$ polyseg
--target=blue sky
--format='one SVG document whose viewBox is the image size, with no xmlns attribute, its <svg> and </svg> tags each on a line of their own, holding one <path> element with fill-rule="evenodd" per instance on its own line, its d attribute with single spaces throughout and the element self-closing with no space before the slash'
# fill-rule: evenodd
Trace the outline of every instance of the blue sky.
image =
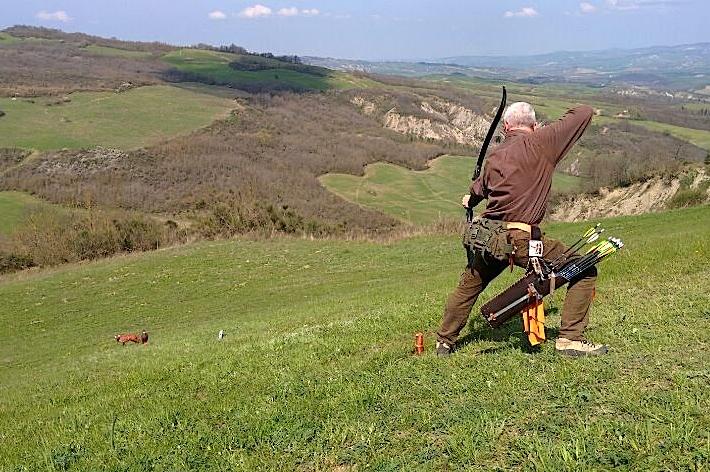
<svg viewBox="0 0 710 472">
<path fill-rule="evenodd" d="M 710 0 L 507 0 L 489 1 L 465 0 L 272 0 L 0 0 L 0 28 L 16 24 L 31 24 L 134 40 L 157 40 L 177 44 L 209 43 L 214 44 L 236 43 L 250 50 L 363 59 L 422 59 L 461 55 L 490 55 L 531 54 L 563 50 L 587 50 L 620 47 L 625 48 L 710 41 Z"/>
</svg>

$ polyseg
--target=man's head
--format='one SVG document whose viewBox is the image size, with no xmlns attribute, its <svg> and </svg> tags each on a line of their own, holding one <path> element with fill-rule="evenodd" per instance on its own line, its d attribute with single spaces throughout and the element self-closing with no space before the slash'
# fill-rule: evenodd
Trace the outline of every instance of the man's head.
<svg viewBox="0 0 710 472">
<path fill-rule="evenodd" d="M 534 131 L 537 125 L 535 112 L 533 107 L 529 103 L 523 102 L 515 102 L 507 107 L 503 115 L 504 129 L 506 133 L 507 133 L 513 130 L 520 130 L 528 132 Z"/>
</svg>

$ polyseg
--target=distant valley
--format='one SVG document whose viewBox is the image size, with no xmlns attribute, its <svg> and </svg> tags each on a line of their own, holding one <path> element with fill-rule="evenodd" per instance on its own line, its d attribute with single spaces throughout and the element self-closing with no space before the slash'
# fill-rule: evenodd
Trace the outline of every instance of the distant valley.
<svg viewBox="0 0 710 472">
<path fill-rule="evenodd" d="M 382 61 L 384 62 L 311 57 L 303 58 L 307 63 L 344 71 L 359 71 L 378 74 L 389 74 L 421 77 L 429 75 L 452 74 L 488 79 L 502 79 L 534 84 L 551 83 L 569 83 L 603 87 L 610 86 L 644 88 L 674 92 L 689 92 L 694 95 L 710 95 L 710 91 L 706 87 L 710 85 L 710 42 L 676 46 L 663 46 L 635 49 L 616 49 L 582 52 L 557 52 L 538 55 L 522 56 L 457 56 L 416 61 Z"/>
</svg>

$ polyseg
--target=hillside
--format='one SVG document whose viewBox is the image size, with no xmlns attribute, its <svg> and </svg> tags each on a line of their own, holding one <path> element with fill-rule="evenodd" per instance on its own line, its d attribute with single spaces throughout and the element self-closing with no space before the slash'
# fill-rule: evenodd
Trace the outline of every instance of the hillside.
<svg viewBox="0 0 710 472">
<path fill-rule="evenodd" d="M 123 251 L 160 247 L 197 239 L 218 239 L 243 234 L 263 236 L 284 233 L 311 236 L 379 235 L 398 230 L 403 223 L 424 223 L 459 216 L 456 194 L 463 191 L 470 171 L 467 165 L 443 166 L 424 172 L 429 162 L 443 155 L 462 156 L 461 164 L 476 155 L 499 99 L 500 83 L 456 75 L 440 75 L 419 79 L 340 72 L 306 64 L 300 57 L 248 51 L 236 45 L 179 47 L 163 44 L 126 41 L 19 25 L 0 32 L 0 191 L 9 193 L 12 212 L 0 216 L 0 271 L 100 257 Z M 586 102 L 598 109 L 594 124 L 560 167 L 556 180 L 560 193 L 596 192 L 603 187 L 627 186 L 661 175 L 676 175 L 688 166 L 706 162 L 710 148 L 710 112 L 704 102 L 682 96 L 633 96 L 581 85 L 507 83 L 510 101 L 523 100 L 533 103 L 541 120 L 555 120 L 576 102 Z M 372 169 L 395 170 L 381 179 Z M 90 210 L 67 217 L 66 208 Z M 333 178 L 339 179 L 335 186 L 321 185 Z M 33 205 L 36 198 L 47 205 Z"/>
<path fill-rule="evenodd" d="M 282 57 L 267 53 L 252 53 L 236 46 L 218 48 L 207 45 L 183 48 L 157 43 L 130 42 L 31 26 L 16 26 L 0 31 L 0 96 L 28 96 L 65 94 L 77 90 L 111 91 L 120 89 L 126 85 L 135 86 L 169 83 L 196 82 L 212 85 L 223 85 L 250 92 L 299 91 L 325 90 L 368 86 L 368 80 L 301 63 L 297 57 Z"/>
<path fill-rule="evenodd" d="M 368 165 L 362 177 L 345 174 L 332 173 L 321 176 L 319 180 L 328 189 L 343 198 L 364 207 L 376 209 L 410 224 L 429 224 L 448 219 L 461 219 L 463 214 L 460 201 L 470 182 L 472 170 L 475 165 L 475 158 L 463 156 L 442 156 L 430 162 L 425 171 L 412 171 L 393 164 L 379 163 Z M 553 178 L 553 193 L 578 193 L 582 184 L 582 178 L 558 173 Z"/>
<path fill-rule="evenodd" d="M 710 276 L 710 207 L 605 221 L 606 230 L 627 242 L 623 252 L 603 262 L 589 336 L 613 347 L 604 359 L 565 360 L 555 356 L 551 342 L 534 354 L 523 346 L 519 322 L 493 333 L 474 314 L 462 350 L 445 362 L 432 355 L 433 337 L 445 295 L 455 283 L 464 260 L 458 236 L 421 236 L 384 245 L 366 242 L 287 239 L 209 243 L 0 278 L 0 344 L 0 469 L 121 470 L 231 469 L 338 470 L 459 470 L 464 468 L 552 470 L 629 468 L 641 470 L 702 470 L 708 459 L 709 401 L 707 391 L 710 338 L 707 281 Z M 149 345 L 121 347 L 112 338 L 115 332 L 149 330 Z M 587 224 L 547 226 L 548 234 L 571 241 Z M 426 331 L 427 354 L 412 357 L 413 332 Z M 482 298 L 484 302 L 513 279 L 518 273 L 496 280 Z M 559 320 L 560 294 L 549 306 L 552 337 Z M 222 343 L 215 338 L 221 328 L 228 334 Z"/>
<path fill-rule="evenodd" d="M 40 150 L 54 150 L 64 148 L 82 148 L 100 145 L 113 148 L 130 149 L 156 143 L 210 124 L 216 119 L 226 117 L 235 106 L 232 100 L 207 94 L 204 88 L 190 89 L 159 85 L 131 89 L 121 93 L 107 92 L 77 92 L 61 97 L 17 98 L 0 98 L 0 107 L 7 115 L 0 120 L 0 148 L 16 147 Z"/>
</svg>

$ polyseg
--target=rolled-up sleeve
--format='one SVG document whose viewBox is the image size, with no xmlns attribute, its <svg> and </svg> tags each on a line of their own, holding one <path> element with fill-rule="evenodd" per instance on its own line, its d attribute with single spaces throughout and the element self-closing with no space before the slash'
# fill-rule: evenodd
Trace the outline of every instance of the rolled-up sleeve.
<svg viewBox="0 0 710 472">
<path fill-rule="evenodd" d="M 479 176 L 477 179 L 473 180 L 469 188 L 471 195 L 472 195 L 480 199 L 484 199 L 484 193 L 483 189 L 482 176 Z"/>
</svg>

